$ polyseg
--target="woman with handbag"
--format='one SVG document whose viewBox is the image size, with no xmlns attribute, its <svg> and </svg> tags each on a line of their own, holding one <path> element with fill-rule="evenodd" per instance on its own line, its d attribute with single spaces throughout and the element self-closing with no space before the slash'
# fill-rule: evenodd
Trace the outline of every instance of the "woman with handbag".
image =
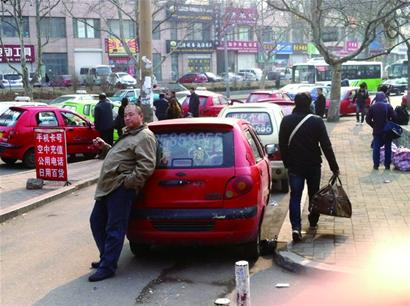
<svg viewBox="0 0 410 306">
<path fill-rule="evenodd" d="M 285 167 L 288 169 L 290 189 L 290 199 L 289 206 L 290 220 L 292 227 L 292 237 L 294 242 L 301 241 L 301 216 L 300 205 L 305 182 L 306 181 L 308 188 L 309 201 L 313 198 L 314 194 L 319 190 L 321 175 L 321 148 L 329 164 L 331 170 L 335 175 L 339 175 L 339 169 L 325 125 L 321 118 L 311 114 L 310 110 L 311 96 L 305 93 L 300 93 L 295 96 L 295 107 L 292 114 L 285 116 L 281 122 L 279 134 L 279 144 L 280 150 Z M 309 215 L 309 222 L 311 227 L 316 227 L 319 217 L 319 213 L 311 211 Z"/>
<path fill-rule="evenodd" d="M 391 158 L 391 146 L 392 138 L 384 132 L 385 127 L 388 122 L 396 120 L 396 115 L 391 105 L 387 103 L 387 100 L 384 92 L 377 92 L 374 100 L 375 102 L 370 108 L 366 117 L 366 123 L 372 127 L 373 131 L 373 169 L 378 170 L 380 162 L 380 148 L 384 143 L 385 156 L 384 165 L 386 170 L 390 170 Z"/>
</svg>

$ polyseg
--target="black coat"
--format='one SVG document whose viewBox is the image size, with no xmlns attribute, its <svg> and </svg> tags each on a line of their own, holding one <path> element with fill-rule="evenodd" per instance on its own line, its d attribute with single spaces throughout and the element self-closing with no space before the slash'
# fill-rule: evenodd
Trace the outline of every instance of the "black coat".
<svg viewBox="0 0 410 306">
<path fill-rule="evenodd" d="M 195 92 L 191 94 L 189 100 L 189 112 L 193 114 L 191 115 L 194 117 L 199 117 L 199 108 L 200 102 L 199 97 Z"/>
<path fill-rule="evenodd" d="M 112 104 L 106 100 L 100 100 L 95 107 L 94 114 L 94 120 L 95 126 L 98 131 L 107 131 L 113 129 L 113 119 Z"/>
<path fill-rule="evenodd" d="M 320 95 L 318 95 L 318 96 L 315 103 L 315 112 L 317 116 L 323 117 L 325 113 L 326 103 L 326 99 L 324 95 L 322 94 Z"/>
<path fill-rule="evenodd" d="M 297 174 L 302 172 L 307 167 L 320 167 L 322 162 L 321 155 L 321 148 L 329 164 L 330 168 L 333 172 L 339 171 L 339 169 L 325 125 L 322 119 L 316 116 L 307 119 L 294 135 L 289 147 L 288 145 L 288 140 L 292 132 L 297 125 L 307 114 L 304 113 L 295 112 L 284 117 L 280 125 L 279 138 L 279 145 L 283 161 L 286 168 Z"/>
</svg>

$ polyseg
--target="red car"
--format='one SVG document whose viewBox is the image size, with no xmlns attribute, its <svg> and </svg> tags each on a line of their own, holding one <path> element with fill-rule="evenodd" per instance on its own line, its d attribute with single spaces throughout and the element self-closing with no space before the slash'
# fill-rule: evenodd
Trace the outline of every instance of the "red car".
<svg viewBox="0 0 410 306">
<path fill-rule="evenodd" d="M 241 244 L 247 258 L 254 259 L 259 256 L 260 231 L 266 205 L 269 201 L 271 173 L 268 157 L 255 131 L 247 121 L 230 118 L 187 118 L 152 122 L 149 126 L 158 139 L 162 153 L 162 159 L 132 208 L 127 236 L 130 242 L 131 251 L 136 255 L 145 253 L 151 245 L 214 245 Z"/>
<path fill-rule="evenodd" d="M 341 90 L 340 112 L 340 115 L 344 115 L 354 113 L 356 113 L 356 103 L 353 103 L 353 99 L 359 89 L 359 87 L 342 87 Z M 370 97 L 366 99 L 365 104 L 365 108 L 368 109 L 370 105 L 371 101 Z M 330 106 L 330 100 L 326 99 L 326 112 L 327 112 Z"/>
<path fill-rule="evenodd" d="M 196 91 L 196 93 L 199 97 L 200 102 L 199 117 L 215 117 L 219 115 L 220 110 L 226 106 L 231 104 L 231 101 L 222 94 L 216 93 L 209 91 Z M 190 93 L 185 99 L 182 104 L 182 109 L 184 114 L 187 114 L 189 109 L 189 103 Z"/>
<path fill-rule="evenodd" d="M 269 103 L 273 103 L 279 105 L 283 111 L 284 115 L 290 115 L 295 105 L 293 100 L 285 93 L 281 91 L 273 90 L 261 90 L 255 91 L 250 93 L 246 99 L 245 103 L 260 102 Z"/>
<path fill-rule="evenodd" d="M 204 83 L 208 82 L 208 80 L 207 76 L 203 73 L 198 73 L 194 72 L 196 73 L 189 73 L 182 76 L 178 81 L 180 83 Z"/>
<path fill-rule="evenodd" d="M 34 149 L 35 136 L 34 129 L 40 127 L 47 128 L 64 128 L 66 132 L 67 154 L 74 154 L 81 153 L 89 157 L 93 157 L 99 152 L 92 144 L 92 139 L 100 135 L 94 127 L 92 123 L 83 117 L 69 110 L 48 106 L 15 106 L 10 108 L 0 115 L 0 156 L 3 161 L 8 164 L 12 164 L 21 159 L 26 167 L 31 168 L 35 168 Z"/>
<path fill-rule="evenodd" d="M 72 86 L 72 76 L 70 75 L 58 75 L 55 79 L 51 81 L 51 86 L 56 87 L 68 87 Z"/>
</svg>

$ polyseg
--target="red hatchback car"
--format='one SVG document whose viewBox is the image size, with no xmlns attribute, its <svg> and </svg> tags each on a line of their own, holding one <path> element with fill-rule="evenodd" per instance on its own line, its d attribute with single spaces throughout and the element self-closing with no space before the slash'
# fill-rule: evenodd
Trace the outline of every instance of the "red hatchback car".
<svg viewBox="0 0 410 306">
<path fill-rule="evenodd" d="M 208 82 L 208 80 L 207 76 L 203 73 L 199 73 L 193 72 L 195 73 L 189 73 L 184 75 L 180 78 L 178 80 L 179 83 L 204 83 Z"/>
<path fill-rule="evenodd" d="M 356 103 L 353 103 L 353 99 L 359 89 L 358 87 L 343 87 L 341 88 L 340 105 L 340 115 L 345 115 L 353 113 L 356 113 Z M 366 99 L 365 103 L 365 107 L 367 110 L 370 106 L 371 101 L 370 97 Z M 330 100 L 326 100 L 326 112 L 327 112 L 330 106 Z"/>
<path fill-rule="evenodd" d="M 218 116 L 219 112 L 226 106 L 231 104 L 231 101 L 222 94 L 216 93 L 209 91 L 199 91 L 199 90 L 195 92 L 199 97 L 200 102 L 199 117 L 214 117 Z M 189 109 L 189 103 L 190 93 L 185 99 L 182 104 L 182 109 L 184 114 L 187 114 Z"/>
<path fill-rule="evenodd" d="M 94 157 L 98 151 L 92 144 L 92 139 L 99 136 L 99 132 L 96 130 L 91 122 L 77 114 L 68 110 L 49 106 L 22 106 L 18 107 L 11 107 L 0 115 L 0 156 L 3 161 L 8 164 L 12 164 L 21 159 L 26 167 L 31 168 L 35 168 L 34 149 L 35 138 L 34 128 L 64 128 L 66 132 L 67 154 L 74 154 L 81 153 L 88 157 Z"/>
<path fill-rule="evenodd" d="M 155 133 L 162 151 L 162 158 L 153 174 L 147 182 L 137 201 L 133 205 L 127 234 L 132 252 L 136 255 L 145 253 L 151 245 L 214 245 L 241 244 L 247 258 L 258 258 L 260 251 L 260 231 L 265 209 L 269 199 L 270 191 L 271 171 L 268 157 L 255 131 L 247 121 L 229 118 L 190 118 L 159 121 L 149 124 L 149 128 Z"/>
<path fill-rule="evenodd" d="M 256 91 L 250 93 L 247 98 L 245 102 L 246 103 L 262 102 L 265 103 L 273 103 L 279 105 L 283 111 L 284 115 L 290 115 L 295 105 L 293 100 L 285 93 L 281 91 L 273 90 L 260 90 Z"/>
</svg>

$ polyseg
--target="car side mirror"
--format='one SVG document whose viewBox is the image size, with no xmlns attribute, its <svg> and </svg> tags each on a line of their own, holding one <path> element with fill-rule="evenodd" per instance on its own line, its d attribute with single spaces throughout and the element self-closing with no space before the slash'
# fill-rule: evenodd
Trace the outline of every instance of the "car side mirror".
<svg viewBox="0 0 410 306">
<path fill-rule="evenodd" d="M 278 145 L 274 144 L 269 144 L 265 145 L 265 151 L 267 152 L 268 156 L 271 156 L 275 154 L 278 150 Z"/>
</svg>

